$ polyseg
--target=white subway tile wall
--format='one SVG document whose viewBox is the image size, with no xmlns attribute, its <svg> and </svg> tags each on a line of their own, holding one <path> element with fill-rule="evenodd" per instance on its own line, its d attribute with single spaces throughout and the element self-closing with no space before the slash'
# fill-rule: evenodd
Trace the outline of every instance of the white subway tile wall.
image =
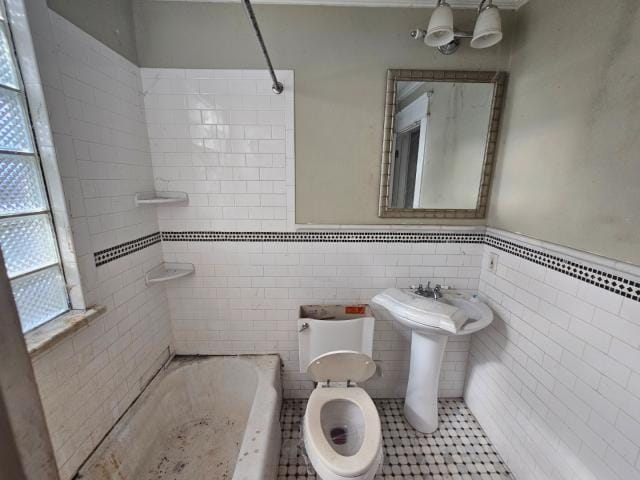
<svg viewBox="0 0 640 480">
<path fill-rule="evenodd" d="M 496 317 L 492 325 L 472 337 L 465 400 L 518 479 L 629 480 L 640 476 L 640 303 L 493 247 L 485 245 L 485 257 L 480 279 L 480 290 L 495 311 Z M 637 281 L 637 277 L 613 268 L 611 261 L 603 267 L 576 252 L 574 262 Z M 492 235 L 527 245 L 527 238 L 490 231 Z M 488 270 L 488 256 L 491 252 L 499 255 L 496 273 Z M 548 253 L 552 247 L 538 242 L 531 248 Z"/>
<path fill-rule="evenodd" d="M 196 275 L 173 283 L 167 287 L 177 354 L 279 353 L 283 360 L 285 397 L 308 396 L 313 386 L 307 376 L 298 372 L 297 314 L 300 304 L 368 302 L 372 296 L 389 286 L 404 286 L 428 280 L 450 283 L 465 289 L 476 289 L 482 245 L 374 243 L 204 242 L 162 242 L 166 261 L 195 263 Z M 293 227 L 293 163 L 293 108 L 294 84 L 292 71 L 276 72 L 286 88 L 282 95 L 273 95 L 268 71 L 246 70 L 142 69 L 146 113 L 157 190 L 186 191 L 189 195 L 189 207 L 160 208 L 158 214 L 161 231 L 284 231 Z M 409 340 L 380 320 L 376 325 L 375 358 L 381 366 L 382 376 L 368 382 L 366 388 L 376 397 L 403 396 L 408 372 Z M 445 358 L 440 389 L 441 396 L 461 396 L 464 383 L 468 338 L 450 342 Z"/>
<path fill-rule="evenodd" d="M 93 252 L 158 231 L 154 208 L 134 208 L 134 192 L 153 189 L 153 176 L 142 103 L 142 90 L 138 68 L 47 8 L 43 2 L 30 2 L 30 19 L 35 49 L 50 117 L 51 128 L 71 220 L 72 233 L 79 262 L 79 269 L 87 304 L 103 304 L 109 311 L 89 325 L 34 359 L 34 368 L 62 479 L 67 480 L 136 397 L 167 356 L 171 336 L 165 287 L 145 287 L 144 272 L 163 261 L 160 243 L 96 269 Z"/>
<path fill-rule="evenodd" d="M 278 78 L 285 86 L 283 94 L 275 96 L 271 90 L 272 83 L 267 70 L 143 69 L 142 73 L 147 124 L 151 148 L 156 189 L 160 191 L 181 191 L 189 193 L 189 205 L 185 207 L 165 207 L 157 210 L 161 231 L 192 230 L 260 231 L 289 229 L 294 223 L 294 174 L 294 82 L 292 71 L 277 71 Z"/>
<path fill-rule="evenodd" d="M 173 282 L 167 286 L 176 352 L 186 354 L 279 353 L 284 363 L 284 397 L 307 397 L 314 386 L 307 376 L 299 372 L 297 329 L 298 307 L 305 304 L 321 304 L 366 303 L 376 294 L 388 287 L 406 288 L 413 284 L 430 281 L 448 285 L 465 290 L 476 291 L 483 244 L 444 244 L 300 242 L 181 242 L 164 241 L 163 246 L 166 261 L 192 262 L 197 265 L 195 275 Z M 394 329 L 389 322 L 375 320 L 374 359 L 380 364 L 382 376 L 375 377 L 363 385 L 375 397 L 400 397 L 404 395 L 407 380 L 410 343 L 408 333 Z M 462 395 L 469 342 L 467 336 L 450 340 L 445 354 L 439 392 L 442 397 L 458 397 Z"/>
</svg>

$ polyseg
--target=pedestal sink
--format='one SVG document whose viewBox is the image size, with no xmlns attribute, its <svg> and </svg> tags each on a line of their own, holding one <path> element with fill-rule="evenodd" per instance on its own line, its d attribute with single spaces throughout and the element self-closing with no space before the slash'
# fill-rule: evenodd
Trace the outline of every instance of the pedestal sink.
<svg viewBox="0 0 640 480">
<path fill-rule="evenodd" d="M 476 296 L 462 293 L 447 293 L 438 299 L 426 298 L 409 291 L 394 289 L 388 289 L 372 299 L 371 306 L 377 318 L 393 321 L 411 329 L 411 352 L 410 369 L 404 408 L 404 414 L 409 423 L 417 430 L 424 433 L 433 433 L 438 427 L 437 401 L 439 377 L 445 348 L 450 335 L 466 335 L 476 332 L 489 325 L 493 319 L 493 311 Z"/>
</svg>

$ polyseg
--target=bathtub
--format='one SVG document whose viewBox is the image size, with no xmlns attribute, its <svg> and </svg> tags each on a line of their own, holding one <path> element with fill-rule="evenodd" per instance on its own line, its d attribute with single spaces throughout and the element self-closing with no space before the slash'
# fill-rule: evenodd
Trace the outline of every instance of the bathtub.
<svg viewBox="0 0 640 480">
<path fill-rule="evenodd" d="M 143 393 L 123 416 L 83 465 L 75 478 L 86 480 L 195 480 L 199 479 L 242 480 L 275 479 L 281 443 L 279 417 L 281 403 L 280 364 L 278 355 L 258 355 L 254 356 L 217 356 L 175 357 L 150 383 Z"/>
</svg>

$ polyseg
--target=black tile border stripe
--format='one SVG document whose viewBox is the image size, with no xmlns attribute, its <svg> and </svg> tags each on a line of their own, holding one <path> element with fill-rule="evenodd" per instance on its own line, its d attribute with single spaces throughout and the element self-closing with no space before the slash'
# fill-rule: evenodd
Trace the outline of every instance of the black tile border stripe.
<svg viewBox="0 0 640 480">
<path fill-rule="evenodd" d="M 303 242 L 324 243 L 328 242 L 351 243 L 453 243 L 459 244 L 466 243 L 482 244 L 484 240 L 484 233 L 467 232 L 463 233 L 417 232 L 332 232 L 328 231 L 320 232 L 232 232 L 210 231 L 187 231 L 183 232 L 158 232 L 94 253 L 95 266 L 101 266 L 130 254 L 134 253 L 161 241 L 214 242 Z"/>
<path fill-rule="evenodd" d="M 351 231 L 337 232 L 333 231 L 313 232 L 228 232 L 206 231 L 187 231 L 183 232 L 162 232 L 162 241 L 218 242 L 295 242 L 318 243 L 336 242 L 341 243 L 474 243 L 480 244 L 484 242 L 484 233 L 467 232 L 463 233 L 417 232 L 363 232 Z"/>
<path fill-rule="evenodd" d="M 567 275 L 616 294 L 640 302 L 640 283 L 632 280 L 557 256 L 505 239 L 486 233 L 485 238 L 485 244 L 543 266 Z"/>
<path fill-rule="evenodd" d="M 533 248 L 512 240 L 507 240 L 489 233 L 467 232 L 381 232 L 334 231 L 292 232 L 244 232 L 200 231 L 175 231 L 171 232 L 158 232 L 94 253 L 95 266 L 101 266 L 161 242 L 253 242 L 348 243 L 433 243 L 460 244 L 484 244 L 554 270 L 634 301 L 640 301 L 640 282 L 629 279 Z"/>
<path fill-rule="evenodd" d="M 101 266 L 113 261 L 141 250 L 150 246 L 161 242 L 161 232 L 156 232 L 121 244 L 98 252 L 94 253 L 94 259 L 96 267 Z"/>
</svg>

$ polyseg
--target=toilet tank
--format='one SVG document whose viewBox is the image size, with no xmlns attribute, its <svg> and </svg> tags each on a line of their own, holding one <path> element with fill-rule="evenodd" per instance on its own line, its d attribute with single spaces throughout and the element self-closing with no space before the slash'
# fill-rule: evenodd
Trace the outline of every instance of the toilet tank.
<svg viewBox="0 0 640 480">
<path fill-rule="evenodd" d="M 367 305 L 305 305 L 300 307 L 300 312 L 298 322 L 299 358 L 300 372 L 305 373 L 310 362 L 319 356 L 332 351 L 347 350 L 365 353 L 370 357 L 372 356 L 374 325 L 375 320 Z"/>
</svg>

